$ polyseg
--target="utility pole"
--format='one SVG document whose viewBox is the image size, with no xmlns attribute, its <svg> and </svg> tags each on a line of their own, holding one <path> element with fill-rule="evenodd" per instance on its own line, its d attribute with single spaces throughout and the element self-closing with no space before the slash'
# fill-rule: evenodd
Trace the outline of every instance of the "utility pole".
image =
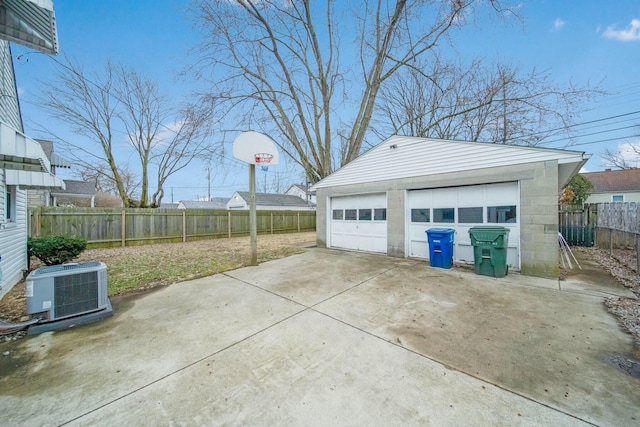
<svg viewBox="0 0 640 427">
<path fill-rule="evenodd" d="M 210 169 L 210 165 L 208 165 L 207 168 L 207 172 L 208 190 L 208 201 L 211 201 L 211 188 Z"/>
</svg>

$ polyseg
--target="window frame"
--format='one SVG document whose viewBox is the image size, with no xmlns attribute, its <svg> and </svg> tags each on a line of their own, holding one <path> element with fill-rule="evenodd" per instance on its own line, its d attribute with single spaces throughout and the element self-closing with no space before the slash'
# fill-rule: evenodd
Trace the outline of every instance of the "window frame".
<svg viewBox="0 0 640 427">
<path fill-rule="evenodd" d="M 17 222 L 17 187 L 13 185 L 5 185 L 5 195 L 4 218 L 5 222 L 9 223 L 13 223 Z"/>
</svg>

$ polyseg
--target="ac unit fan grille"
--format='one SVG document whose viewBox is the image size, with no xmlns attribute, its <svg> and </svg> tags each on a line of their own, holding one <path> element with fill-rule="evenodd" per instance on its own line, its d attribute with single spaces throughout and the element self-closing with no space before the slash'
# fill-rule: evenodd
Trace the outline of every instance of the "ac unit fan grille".
<svg viewBox="0 0 640 427">
<path fill-rule="evenodd" d="M 55 306 L 54 308 L 56 317 L 63 317 L 97 309 L 98 307 L 98 273 L 95 271 L 55 277 L 54 282 Z"/>
</svg>

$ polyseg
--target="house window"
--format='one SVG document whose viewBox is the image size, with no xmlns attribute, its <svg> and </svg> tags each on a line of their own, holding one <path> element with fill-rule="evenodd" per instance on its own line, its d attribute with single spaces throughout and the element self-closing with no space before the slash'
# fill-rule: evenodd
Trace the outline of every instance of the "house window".
<svg viewBox="0 0 640 427">
<path fill-rule="evenodd" d="M 370 221 L 372 218 L 372 210 L 370 209 L 359 209 L 359 214 L 358 219 L 361 221 Z"/>
<path fill-rule="evenodd" d="M 455 208 L 433 208 L 433 222 L 438 223 L 453 223 L 455 220 L 454 214 Z"/>
<path fill-rule="evenodd" d="M 8 222 L 16 222 L 16 186 L 7 185 L 5 192 L 6 196 L 5 197 L 5 220 Z"/>
<path fill-rule="evenodd" d="M 483 223 L 483 217 L 482 215 L 483 211 L 483 207 L 470 207 L 466 208 L 458 208 L 458 223 L 464 224 L 475 223 Z"/>
<path fill-rule="evenodd" d="M 431 210 L 427 209 L 417 208 L 419 209 L 411 209 L 411 222 L 429 222 L 430 220 L 430 211 Z"/>
<path fill-rule="evenodd" d="M 344 211 L 340 209 L 341 210 L 333 210 L 333 220 L 343 220 L 344 215 Z"/>
<path fill-rule="evenodd" d="M 374 221 L 386 221 L 386 208 L 377 208 L 375 209 L 374 210 Z"/>
<path fill-rule="evenodd" d="M 345 220 L 351 220 L 355 221 L 357 218 L 357 210 L 355 209 L 346 209 L 345 212 Z"/>
<path fill-rule="evenodd" d="M 513 223 L 517 222 L 517 215 L 516 206 L 491 206 L 487 208 L 487 223 Z"/>
<path fill-rule="evenodd" d="M 612 202 L 624 202 L 624 195 L 612 195 Z"/>
</svg>

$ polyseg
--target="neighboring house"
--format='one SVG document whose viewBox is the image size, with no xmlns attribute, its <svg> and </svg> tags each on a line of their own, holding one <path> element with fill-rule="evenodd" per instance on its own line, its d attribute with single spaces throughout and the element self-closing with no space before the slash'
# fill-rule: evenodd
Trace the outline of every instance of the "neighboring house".
<svg viewBox="0 0 640 427">
<path fill-rule="evenodd" d="M 77 205 L 77 200 L 86 200 L 86 203 L 81 203 L 82 206 L 88 205 L 93 208 L 95 204 L 96 189 L 94 183 L 86 181 L 72 180 L 64 180 L 66 188 L 64 189 L 51 190 L 50 195 L 53 206 L 64 205 Z"/>
<path fill-rule="evenodd" d="M 300 184 L 294 184 L 288 188 L 285 194 L 288 195 L 292 195 L 297 196 L 301 198 L 310 204 L 315 205 L 316 201 L 316 196 L 315 192 L 311 192 L 308 187 Z"/>
<path fill-rule="evenodd" d="M 311 206 L 308 205 L 306 201 L 297 196 L 277 194 L 257 193 L 256 196 L 256 210 L 312 210 Z M 250 192 L 235 192 L 231 198 L 227 203 L 227 209 L 232 210 L 249 210 L 250 206 Z"/>
<path fill-rule="evenodd" d="M 593 185 L 590 196 L 587 198 L 586 203 L 630 202 L 640 202 L 640 168 L 635 169 L 619 170 L 606 169 L 608 170 L 597 172 L 583 173 L 579 174 L 588 179 Z"/>
<path fill-rule="evenodd" d="M 41 146 L 51 165 L 51 173 L 55 175 L 58 168 L 70 168 L 71 164 L 69 161 L 58 155 L 54 152 L 54 145 L 52 141 L 47 140 L 35 139 Z M 50 189 L 32 189 L 27 191 L 27 205 L 29 208 L 43 206 L 56 206 L 57 203 L 55 202 Z"/>
<path fill-rule="evenodd" d="M 176 209 L 179 207 L 179 203 L 166 203 L 162 202 L 159 207 L 159 208 L 164 209 Z"/>
<path fill-rule="evenodd" d="M 227 203 L 229 199 L 221 197 L 214 197 L 207 201 L 201 201 L 181 200 L 177 205 L 177 209 L 218 209 L 227 210 Z"/>
<path fill-rule="evenodd" d="M 22 44 L 48 54 L 57 54 L 57 35 L 52 2 L 46 0 L 35 2 L 24 0 L 13 0 L 9 6 L 9 2 L 0 1 L 0 72 L 2 76 L 0 83 L 0 172 L 0 268 L 0 297 L 10 290 L 23 276 L 23 272 L 27 267 L 27 189 L 64 188 L 64 182 L 53 174 L 51 163 L 39 143 L 25 135 L 22 120 L 10 47 L 8 40 Z"/>
<path fill-rule="evenodd" d="M 583 152 L 483 143 L 438 140 L 412 137 L 393 136 L 314 185 L 311 190 L 317 190 L 317 246 L 378 252 L 397 257 L 412 257 L 428 259 L 429 253 L 425 231 L 431 228 L 450 228 L 455 230 L 453 250 L 454 262 L 474 263 L 474 252 L 468 232 L 471 227 L 481 225 L 503 226 L 509 229 L 507 263 L 512 270 L 519 270 L 524 274 L 546 277 L 557 277 L 559 270 L 558 245 L 558 193 L 591 157 Z"/>
</svg>

